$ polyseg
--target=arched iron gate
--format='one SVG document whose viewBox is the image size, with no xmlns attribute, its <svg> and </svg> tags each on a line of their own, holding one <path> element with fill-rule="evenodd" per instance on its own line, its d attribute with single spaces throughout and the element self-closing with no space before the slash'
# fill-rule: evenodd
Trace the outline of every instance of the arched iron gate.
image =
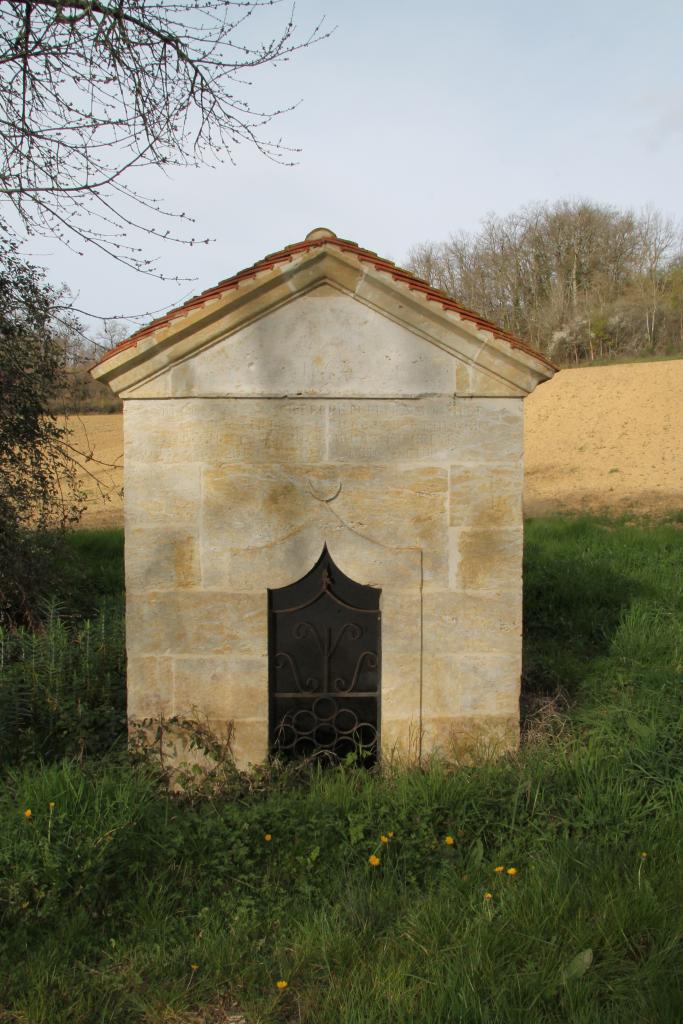
<svg viewBox="0 0 683 1024">
<path fill-rule="evenodd" d="M 351 580 L 336 566 L 325 546 L 315 566 L 296 583 L 269 591 L 269 731 L 271 752 L 285 758 L 309 756 L 326 751 L 340 757 L 359 751 L 366 763 L 372 763 L 378 755 L 380 719 L 380 590 Z"/>
</svg>

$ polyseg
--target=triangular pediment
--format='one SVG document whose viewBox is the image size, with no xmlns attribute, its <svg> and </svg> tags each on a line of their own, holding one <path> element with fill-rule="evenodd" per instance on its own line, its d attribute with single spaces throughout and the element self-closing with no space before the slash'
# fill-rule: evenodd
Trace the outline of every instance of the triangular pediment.
<svg viewBox="0 0 683 1024">
<path fill-rule="evenodd" d="M 374 397 L 444 393 L 522 398 L 555 369 L 541 356 L 494 334 L 494 327 L 445 307 L 440 298 L 391 275 L 362 256 L 330 242 L 294 254 L 292 258 L 256 267 L 255 272 L 229 280 L 133 338 L 100 362 L 91 372 L 124 398 L 136 397 L 328 395 Z"/>
</svg>

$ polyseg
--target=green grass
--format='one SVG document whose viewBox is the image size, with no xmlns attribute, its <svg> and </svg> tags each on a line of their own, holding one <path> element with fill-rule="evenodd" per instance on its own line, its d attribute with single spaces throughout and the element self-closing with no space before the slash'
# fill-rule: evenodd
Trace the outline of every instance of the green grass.
<svg viewBox="0 0 683 1024">
<path fill-rule="evenodd" d="M 61 585 L 56 596 L 59 603 L 65 607 L 71 615 L 82 617 L 96 613 L 102 599 L 122 600 L 124 589 L 123 544 L 124 546 L 123 529 L 94 530 L 90 529 L 79 529 L 68 534 L 60 563 Z"/>
<path fill-rule="evenodd" d="M 250 1021 L 360 1024 L 482 1022 L 650 1024 L 682 1020 L 683 830 L 682 531 L 674 525 L 634 527 L 585 519 L 528 523 L 525 580 L 525 697 L 527 740 L 519 755 L 449 770 L 435 763 L 420 771 L 259 772 L 249 778 L 226 774 L 222 791 L 179 798 L 164 791 L 153 765 L 116 755 L 7 766 L 0 795 L 0 1022 L 43 1024 L 227 1021 L 238 1006 Z M 82 552 L 90 571 L 100 558 L 95 536 Z M 498 864 L 519 869 L 515 877 L 493 871 Z M 381 864 L 373 869 L 367 858 L 377 851 Z M 290 982 L 282 993 L 274 985 L 280 977 Z M 393 830 L 389 845 L 378 838 Z"/>
</svg>

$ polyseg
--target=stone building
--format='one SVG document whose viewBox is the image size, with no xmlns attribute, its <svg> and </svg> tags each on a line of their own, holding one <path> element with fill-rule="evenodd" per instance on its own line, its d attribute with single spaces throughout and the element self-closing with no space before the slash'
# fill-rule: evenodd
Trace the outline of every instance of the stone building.
<svg viewBox="0 0 683 1024">
<path fill-rule="evenodd" d="M 430 752 L 448 753 L 478 740 L 507 749 L 518 744 L 521 655 L 523 398 L 555 372 L 552 364 L 525 344 L 376 254 L 320 228 L 151 323 L 105 356 L 92 372 L 124 399 L 128 707 L 131 720 L 188 715 L 208 720 L 219 733 L 231 728 L 237 764 L 262 761 L 272 749 L 286 755 L 331 748 L 341 754 L 359 744 L 372 754 L 422 756 Z"/>
</svg>

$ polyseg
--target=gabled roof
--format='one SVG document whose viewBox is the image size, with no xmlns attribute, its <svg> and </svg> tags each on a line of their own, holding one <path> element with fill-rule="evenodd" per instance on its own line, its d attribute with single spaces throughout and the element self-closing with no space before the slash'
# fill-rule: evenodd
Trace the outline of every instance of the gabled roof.
<svg viewBox="0 0 683 1024">
<path fill-rule="evenodd" d="M 173 326 L 174 321 L 240 287 L 243 283 L 254 279 L 280 265 L 294 261 L 302 255 L 316 249 L 330 248 L 352 256 L 362 264 L 371 265 L 375 270 L 387 275 L 395 282 L 420 295 L 428 302 L 438 303 L 441 308 L 478 330 L 485 331 L 514 349 L 529 355 L 552 371 L 557 369 L 550 360 L 509 332 L 504 330 L 461 304 L 441 290 L 435 288 L 411 273 L 398 267 L 391 261 L 382 258 L 372 251 L 362 248 L 355 242 L 339 238 L 327 228 L 319 228 L 310 232 L 303 241 L 289 245 L 217 284 L 141 328 L 102 357 L 95 365 L 93 371 L 113 357 L 130 349 L 135 349 L 140 341 Z"/>
</svg>

